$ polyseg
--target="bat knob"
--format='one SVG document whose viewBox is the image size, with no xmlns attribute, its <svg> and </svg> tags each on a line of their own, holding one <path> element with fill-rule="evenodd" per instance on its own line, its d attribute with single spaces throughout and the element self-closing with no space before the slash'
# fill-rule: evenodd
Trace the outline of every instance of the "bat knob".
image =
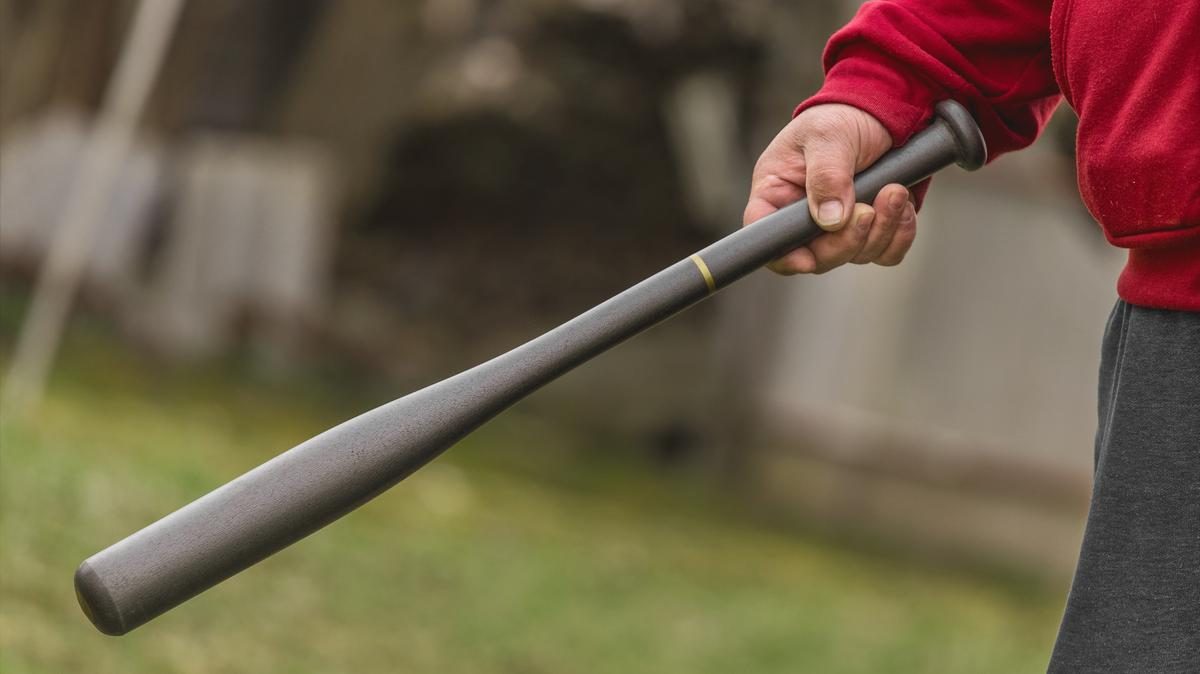
<svg viewBox="0 0 1200 674">
<path fill-rule="evenodd" d="M 968 171 L 973 171 L 983 166 L 987 159 L 986 145 L 982 133 L 970 113 L 960 104 L 952 100 L 945 100 L 936 105 L 936 114 L 946 125 L 954 137 L 957 151 L 957 165 Z"/>
<path fill-rule="evenodd" d="M 108 590 L 91 566 L 85 561 L 79 567 L 74 576 L 76 595 L 81 608 L 88 619 L 104 634 L 115 636 L 123 635 L 128 631 Z"/>
</svg>

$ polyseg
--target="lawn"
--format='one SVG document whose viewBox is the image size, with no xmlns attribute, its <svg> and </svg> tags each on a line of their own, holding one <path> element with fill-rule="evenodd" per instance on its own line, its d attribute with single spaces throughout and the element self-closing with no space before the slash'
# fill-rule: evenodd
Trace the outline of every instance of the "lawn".
<svg viewBox="0 0 1200 674">
<path fill-rule="evenodd" d="M 255 672 L 622 673 L 633 672 L 1012 673 L 1044 671 L 1062 600 L 1061 590 L 839 542 L 769 522 L 729 494 L 642 466 L 623 450 L 518 409 L 490 424 L 412 478 L 355 514 L 122 638 L 96 633 L 77 608 L 70 578 L 81 559 L 379 398 L 318 376 L 271 379 L 228 364 L 203 368 L 171 368 L 138 358 L 106 338 L 75 330 L 47 401 L 34 418 L 1 422 L 0 671 L 7 673 Z"/>
</svg>

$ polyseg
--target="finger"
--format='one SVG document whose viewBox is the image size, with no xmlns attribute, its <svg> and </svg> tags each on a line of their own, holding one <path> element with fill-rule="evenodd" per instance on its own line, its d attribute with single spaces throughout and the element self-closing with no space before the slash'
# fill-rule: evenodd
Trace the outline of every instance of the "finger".
<svg viewBox="0 0 1200 674">
<path fill-rule="evenodd" d="M 817 267 L 816 259 L 811 250 L 806 246 L 794 250 L 768 264 L 767 268 L 776 273 L 787 276 L 798 274 L 813 273 Z"/>
<path fill-rule="evenodd" d="M 875 263 L 884 266 L 894 266 L 901 262 L 911 248 L 915 239 L 917 227 L 917 220 L 914 205 L 910 202 L 905 207 L 905 213 L 902 217 L 892 240 L 887 249 L 875 259 Z"/>
<path fill-rule="evenodd" d="M 783 207 L 804 197 L 803 186 L 792 183 L 774 174 L 770 174 L 755 181 L 746 207 L 743 216 L 743 225 L 751 224 Z"/>
<path fill-rule="evenodd" d="M 876 216 L 867 240 L 862 249 L 851 262 L 858 264 L 865 264 L 873 261 L 887 249 L 891 242 L 908 203 L 909 194 L 903 185 L 889 184 L 882 189 L 874 201 Z"/>
<path fill-rule="evenodd" d="M 848 222 L 854 202 L 853 174 L 856 154 L 847 142 L 839 137 L 815 134 L 804 147 L 806 170 L 806 192 L 811 213 L 817 224 L 827 231 L 838 231 Z"/>
<path fill-rule="evenodd" d="M 756 168 L 749 199 L 743 214 L 743 226 L 747 226 L 804 197 L 803 177 L 804 158 L 796 149 L 787 153 L 788 159 L 781 162 L 765 155 Z M 815 264 L 811 252 L 803 248 L 794 251 L 766 265 L 768 269 L 782 275 L 792 275 L 811 271 Z"/>
<path fill-rule="evenodd" d="M 850 225 L 839 230 L 819 237 L 808 245 L 815 259 L 815 267 L 811 273 L 820 274 L 842 265 L 854 258 L 861 250 L 866 241 L 874 219 L 874 210 L 864 204 L 858 204 L 854 209 Z"/>
</svg>

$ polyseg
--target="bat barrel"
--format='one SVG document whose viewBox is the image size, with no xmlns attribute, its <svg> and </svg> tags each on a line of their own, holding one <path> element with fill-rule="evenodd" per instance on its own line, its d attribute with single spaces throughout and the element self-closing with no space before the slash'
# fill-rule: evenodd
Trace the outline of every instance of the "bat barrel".
<svg viewBox="0 0 1200 674">
<path fill-rule="evenodd" d="M 342 423 L 284 453 L 85 560 L 75 573 L 75 587 L 82 609 L 101 632 L 121 635 L 339 518 L 403 479 L 499 412 L 580 363 L 709 295 L 709 287 L 691 260 L 683 260 L 553 330 L 497 358 Z"/>
<path fill-rule="evenodd" d="M 121 635 L 330 523 L 399 482 L 486 421 L 546 383 L 618 343 L 675 314 L 821 233 L 803 200 L 734 233 L 528 343 L 472 369 L 360 415 L 301 444 L 83 561 L 74 577 L 80 607 L 101 632 Z M 982 138 L 970 115 L 957 103 L 943 102 L 934 123 L 855 178 L 859 201 L 871 201 L 884 185 L 895 182 L 912 185 L 954 162 L 973 170 L 986 158 Z"/>
</svg>

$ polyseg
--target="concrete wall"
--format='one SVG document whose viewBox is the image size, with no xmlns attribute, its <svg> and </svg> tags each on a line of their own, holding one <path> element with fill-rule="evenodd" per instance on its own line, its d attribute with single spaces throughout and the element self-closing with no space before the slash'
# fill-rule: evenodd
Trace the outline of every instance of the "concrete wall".
<svg viewBox="0 0 1200 674">
<path fill-rule="evenodd" d="M 919 238 L 910 256 L 899 268 L 859 267 L 784 283 L 776 306 L 780 319 L 772 367 L 761 387 L 766 444 L 772 449 L 760 465 L 764 481 L 777 495 L 822 510 L 867 513 L 892 527 L 942 528 L 946 544 L 963 543 L 965 531 L 978 547 L 1014 561 L 1070 567 L 1085 509 L 1091 468 L 1099 346 L 1124 254 L 1108 247 L 1080 204 L 1062 155 L 1045 147 L 1006 157 L 974 176 L 952 171 L 938 177 L 919 220 Z M 837 494 L 824 498 L 798 493 L 783 475 L 798 477 L 798 456 L 841 474 L 824 481 L 861 493 L 856 506 Z M 925 487 L 898 491 L 878 483 L 880 477 Z M 968 516 L 984 499 L 1005 505 Z M 874 498 L 891 489 L 893 498 Z"/>
</svg>

